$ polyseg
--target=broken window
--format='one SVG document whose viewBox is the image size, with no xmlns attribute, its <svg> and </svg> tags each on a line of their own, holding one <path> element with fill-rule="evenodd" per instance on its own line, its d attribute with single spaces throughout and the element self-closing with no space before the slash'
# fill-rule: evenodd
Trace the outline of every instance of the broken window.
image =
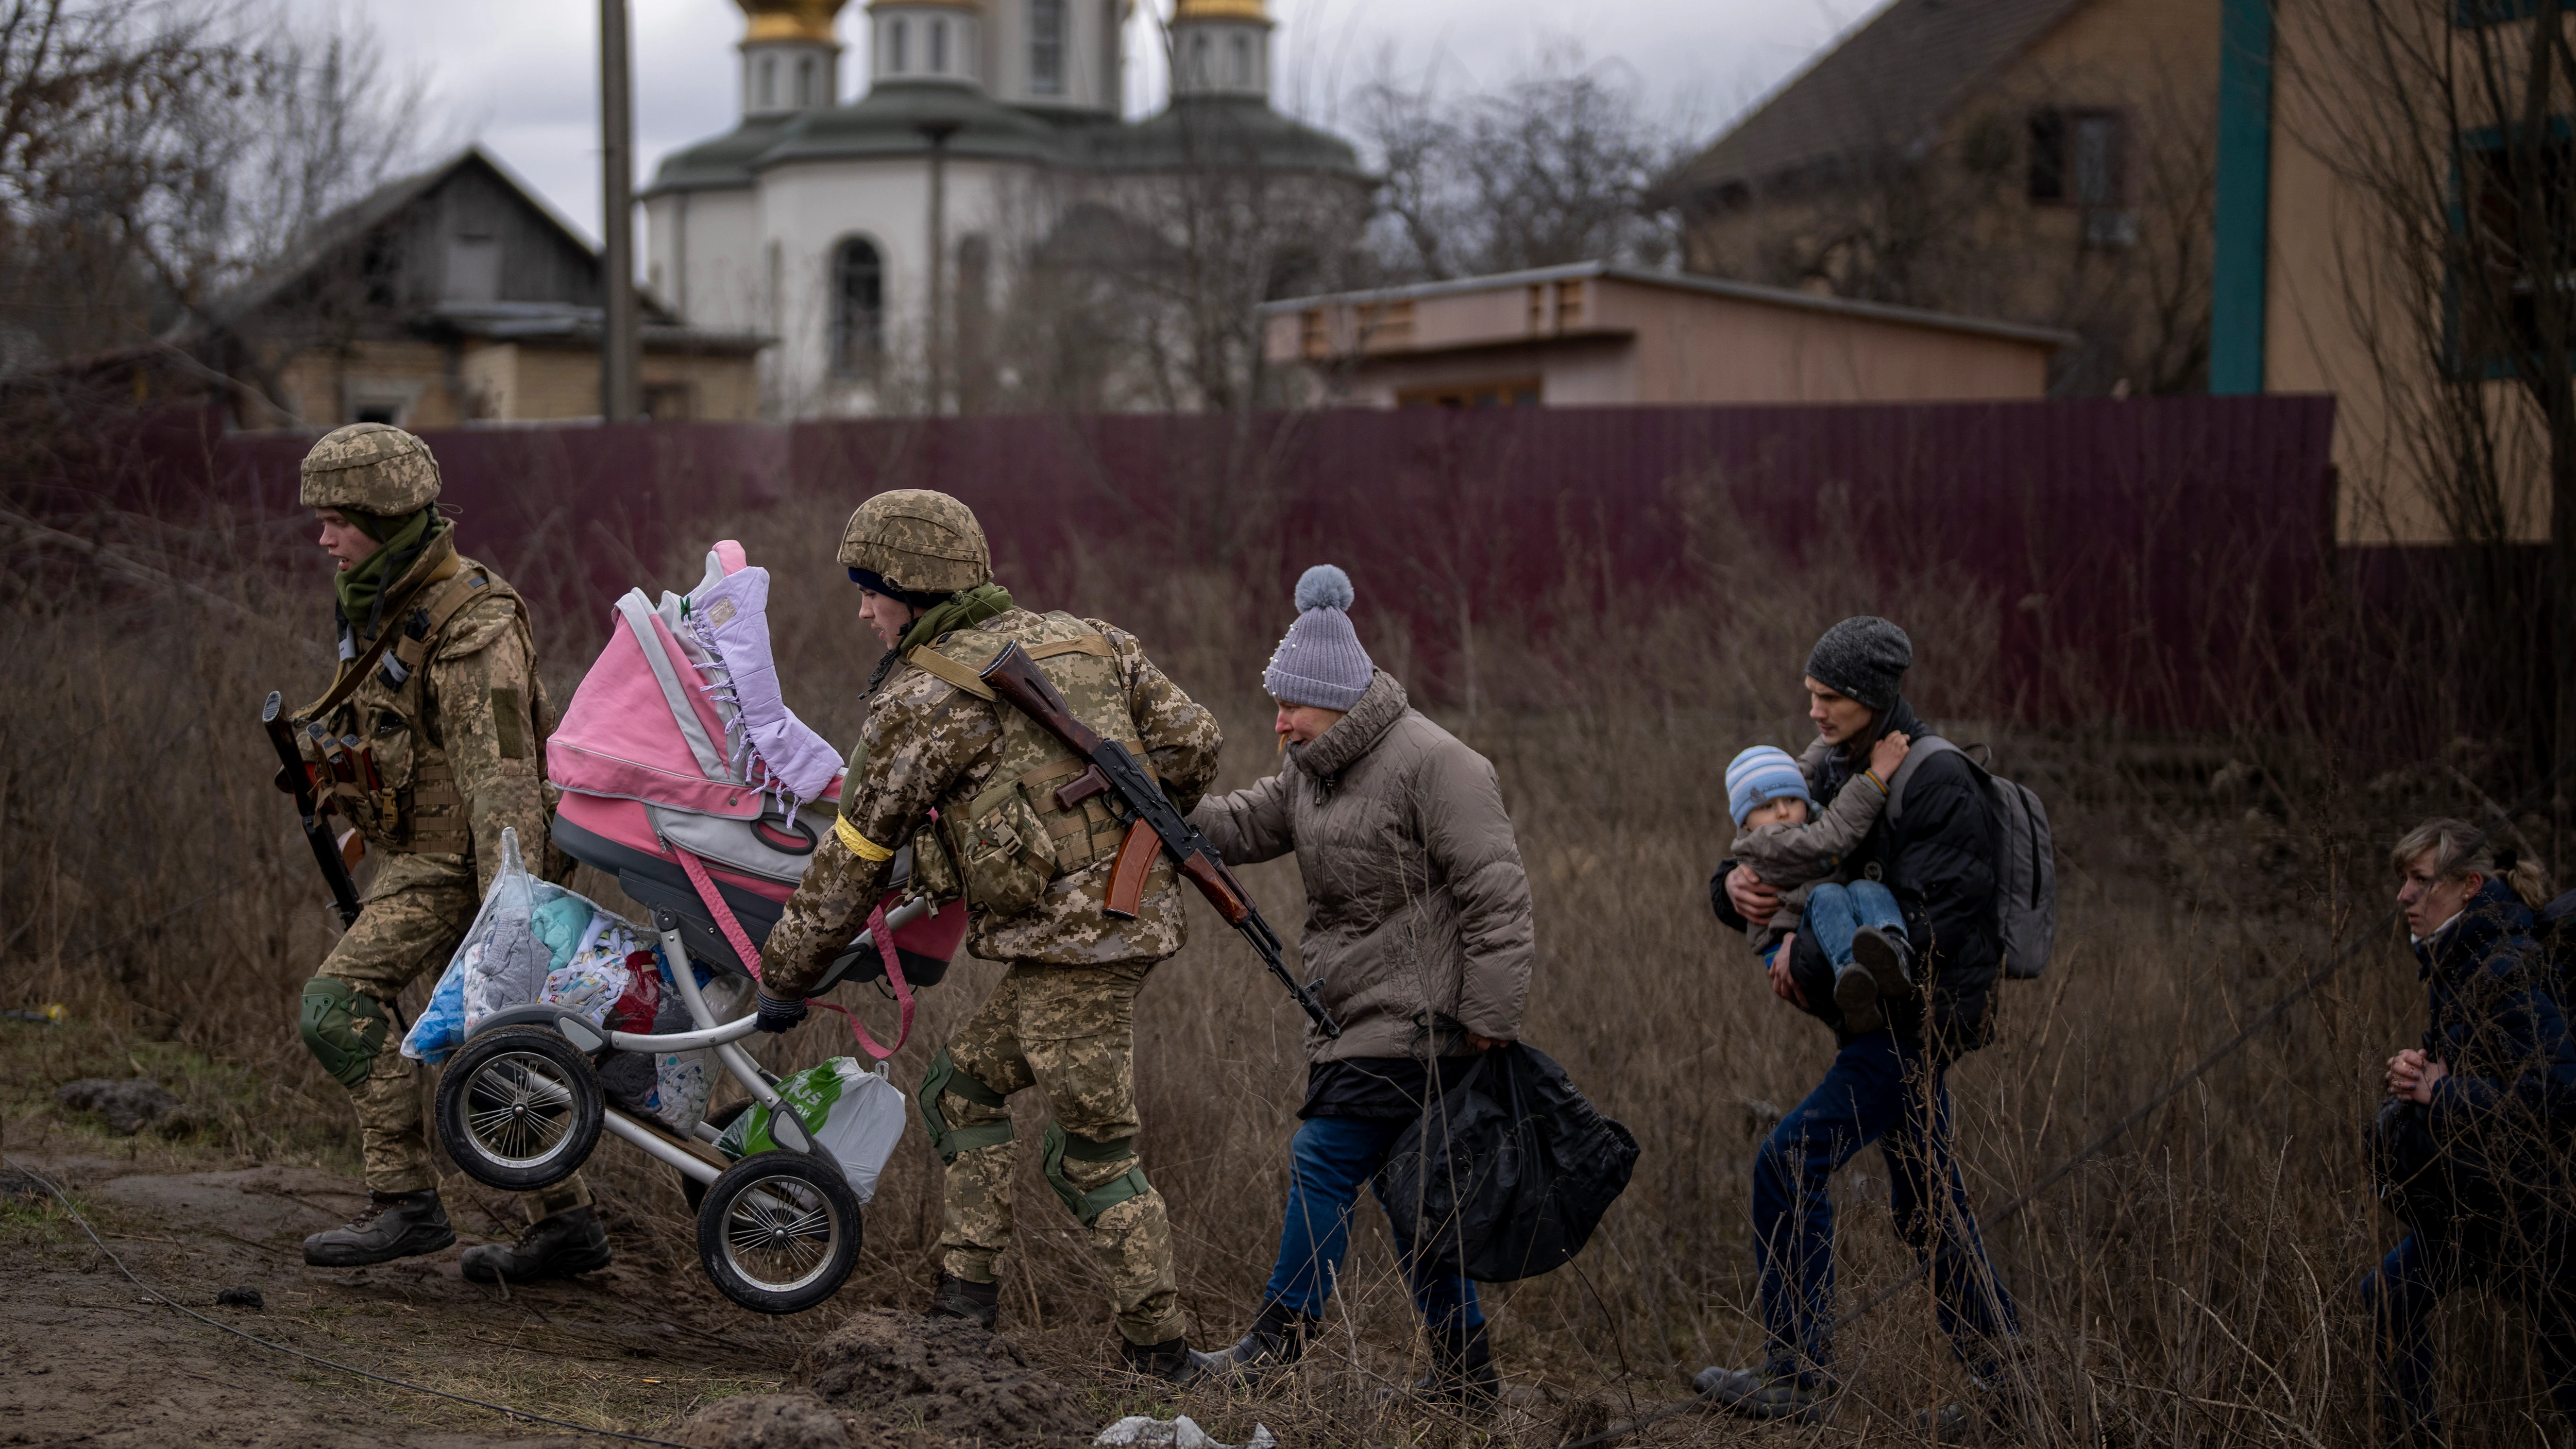
<svg viewBox="0 0 2576 1449">
<path fill-rule="evenodd" d="M 2030 162 L 2026 195 L 2033 202 L 2072 204 L 2088 208 L 2110 208 L 2124 204 L 2125 124 L 2118 112 L 2048 109 L 2033 112 L 2029 121 Z"/>
</svg>

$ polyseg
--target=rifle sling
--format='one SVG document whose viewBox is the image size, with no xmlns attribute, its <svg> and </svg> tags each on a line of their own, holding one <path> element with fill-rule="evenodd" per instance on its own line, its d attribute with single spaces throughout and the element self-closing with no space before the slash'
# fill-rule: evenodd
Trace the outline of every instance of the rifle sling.
<svg viewBox="0 0 2576 1449">
<path fill-rule="evenodd" d="M 917 646 L 904 655 L 907 662 L 975 697 L 989 701 L 998 700 L 995 691 L 981 677 L 977 670 L 927 646 Z M 1104 658 L 1114 657 L 1111 645 L 1104 635 L 1093 633 L 1021 647 L 1033 661 L 1073 654 L 1084 654 Z"/>
<path fill-rule="evenodd" d="M 388 610 L 385 623 L 373 645 L 344 667 L 325 696 L 295 714 L 298 726 L 322 717 L 345 702 L 372 672 L 382 658 L 404 635 L 400 616 L 409 609 L 420 590 L 456 575 L 460 565 L 451 534 L 438 541 L 407 577 L 400 607 Z"/>
</svg>

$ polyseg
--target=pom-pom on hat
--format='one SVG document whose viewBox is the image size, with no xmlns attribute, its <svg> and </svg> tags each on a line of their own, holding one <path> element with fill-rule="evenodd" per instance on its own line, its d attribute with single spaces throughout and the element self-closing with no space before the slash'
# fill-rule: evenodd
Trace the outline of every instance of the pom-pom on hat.
<svg viewBox="0 0 2576 1449">
<path fill-rule="evenodd" d="M 1812 812 L 1814 800 L 1796 760 L 1776 747 L 1760 746 L 1745 749 L 1729 763 L 1725 776 L 1731 815 L 1740 830 L 1753 810 L 1773 799 L 1794 798 L 1807 801 Z"/>
<path fill-rule="evenodd" d="M 1307 569 L 1296 585 L 1293 596 L 1299 615 L 1277 647 L 1264 673 L 1264 689 L 1283 704 L 1306 705 L 1346 712 L 1356 705 L 1373 679 L 1374 665 L 1357 638 L 1347 613 L 1356 595 L 1348 575 L 1336 565 L 1322 564 Z"/>
</svg>

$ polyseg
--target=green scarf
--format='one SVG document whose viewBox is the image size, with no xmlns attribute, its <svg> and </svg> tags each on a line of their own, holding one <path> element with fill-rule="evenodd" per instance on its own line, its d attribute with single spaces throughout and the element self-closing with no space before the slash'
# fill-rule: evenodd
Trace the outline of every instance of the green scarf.
<svg viewBox="0 0 2576 1449">
<path fill-rule="evenodd" d="M 1016 607 L 1011 595 L 997 583 L 988 583 L 954 594 L 922 613 L 904 635 L 894 651 L 898 656 L 929 643 L 945 633 L 977 624 L 998 616 Z"/>
<path fill-rule="evenodd" d="M 452 526 L 433 505 L 406 516 L 387 517 L 342 509 L 343 515 L 381 545 L 362 562 L 333 576 L 341 621 L 362 638 L 372 639 L 379 621 L 375 618 L 383 590 L 406 574 L 424 551 Z"/>
</svg>

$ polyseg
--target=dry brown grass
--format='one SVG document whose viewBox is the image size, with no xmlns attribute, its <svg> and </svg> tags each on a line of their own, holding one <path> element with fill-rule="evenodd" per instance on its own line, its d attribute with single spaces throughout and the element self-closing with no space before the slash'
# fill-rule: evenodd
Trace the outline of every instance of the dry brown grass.
<svg viewBox="0 0 2576 1449">
<path fill-rule="evenodd" d="M 1705 881 L 1729 838 L 1720 774 L 1742 744 L 1798 741 L 1797 663 L 1824 623 L 1866 609 L 1906 621 L 1923 647 L 1917 698 L 1969 697 L 1992 659 L 1991 603 L 1935 577 L 1879 584 L 1828 566 L 1784 582 L 1751 562 L 1717 570 L 1716 608 L 1609 621 L 1580 657 L 1516 647 L 1508 625 L 1489 626 L 1482 667 L 1509 672 L 1546 707 L 1432 712 L 1498 764 L 1537 897 L 1541 954 L 1526 1032 L 1644 1144 L 1634 1183 L 1574 1268 L 1486 1293 L 1502 1362 L 1536 1392 L 1505 1428 L 1547 1444 L 1679 1393 L 1678 1371 L 1755 1356 L 1746 1184 L 1758 1130 L 1811 1086 L 1832 1051 L 1823 1029 L 1770 999 L 1749 953 L 1709 917 Z M 350 1153 L 346 1105 L 294 1038 L 294 991 L 329 945 L 327 915 L 253 719 L 267 689 L 321 683 L 322 579 L 274 527 L 168 531 L 128 518 L 101 538 L 230 602 L 221 606 L 22 551 L 0 638 L 0 1005 L 60 1001 L 123 1032 L 188 1046 L 244 1083 L 223 1127 L 241 1154 Z M 2354 1141 L 2385 1054 L 2413 1039 L 2421 1012 L 2409 962 L 2376 938 L 2328 989 L 1989 1241 L 2031 1332 L 2031 1371 L 2067 1442 L 2363 1444 L 2369 1432 L 2353 1283 L 2395 1233 L 2369 1200 Z M 2064 857 L 2061 952 L 2048 980 L 2004 988 L 2000 1039 L 1951 1078 L 1974 1199 L 2000 1202 L 2151 1092 L 2382 913 L 2381 843 L 2421 814 L 2474 808 L 2438 764 L 2358 782 L 2333 729 L 2192 740 L 1952 722 L 2050 800 Z M 1188 949 L 1157 972 L 1139 1017 L 1146 1161 L 1174 1210 L 1185 1298 L 1203 1341 L 1229 1339 L 1248 1320 L 1274 1254 L 1286 1143 L 1303 1085 L 1296 1012 L 1206 915 Z M 1284 611 L 1207 575 L 1145 584 L 1101 568 L 1079 598 L 1027 599 L 1125 622 L 1228 727 L 1227 787 L 1273 767 L 1257 674 Z M 1366 1208 L 1325 1351 L 1299 1392 L 1266 1402 L 1193 1402 L 1221 1435 L 1264 1418 L 1295 1444 L 1420 1438 L 1421 1426 L 1382 1418 L 1368 1389 L 1406 1371 L 1411 1318 L 1379 1217 Z M 773 624 L 792 702 L 834 739 L 849 738 L 856 688 L 872 659 L 818 539 L 837 534 L 837 506 L 743 517 L 738 532 L 779 575 Z M 1030 1163 L 1021 1187 L 1023 1252 L 1006 1266 L 1005 1326 L 1066 1369 L 1106 1359 L 1108 1327 L 1092 1269 Z M 1854 1399 L 1823 1436 L 1914 1441 L 1911 1414 L 1960 1390 L 1920 1291 L 1903 1295 L 1844 1339 Z M 2462 1442 L 2526 1442 L 2537 1431 L 2519 1314 L 2478 1295 L 2445 1311 L 2443 1341 Z M 909 1303 L 920 1298 L 938 1218 L 936 1161 L 915 1137 L 887 1171 L 845 1304 Z M 669 1174 L 612 1145 L 594 1167 L 625 1248 L 695 1274 L 688 1224 Z M 1844 1175 L 1840 1269 L 1847 1303 L 1904 1270 L 1874 1151 Z M 968 961 L 931 992 L 897 1077 L 908 1086 L 999 970 Z M 562 699 L 599 638 L 596 621 L 538 621 Z M 1301 914 L 1293 865 L 1247 873 L 1283 931 Z M 829 1019 L 769 1048 L 779 1066 L 841 1051 Z M 1654 1430 L 1655 1443 L 1728 1439 L 1738 1425 L 1687 1416 Z M 830 1311 L 773 1327 L 798 1341 L 827 1328 Z M 679 558 L 652 588 L 695 575 Z"/>
</svg>

